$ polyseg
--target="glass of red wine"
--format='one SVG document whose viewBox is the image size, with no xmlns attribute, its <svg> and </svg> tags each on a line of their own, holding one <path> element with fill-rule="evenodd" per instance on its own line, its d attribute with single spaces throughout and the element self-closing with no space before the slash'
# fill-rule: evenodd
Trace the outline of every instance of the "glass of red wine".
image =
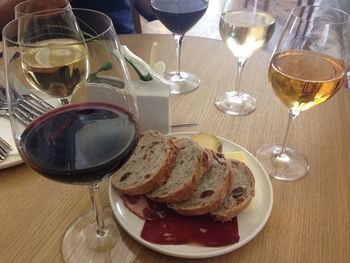
<svg viewBox="0 0 350 263">
<path fill-rule="evenodd" d="M 27 44 L 21 42 L 17 32 L 20 24 L 25 23 L 29 16 L 43 16 L 38 13 L 23 16 L 9 23 L 4 29 L 3 33 L 4 51 L 9 109 L 13 135 L 18 149 L 25 163 L 39 174 L 51 180 L 63 183 L 88 186 L 94 208 L 78 218 L 65 232 L 62 243 L 62 249 L 63 259 L 67 262 L 103 262 L 108 256 L 115 254 L 118 249 L 116 245 L 119 235 L 118 229 L 111 209 L 102 207 L 99 198 L 100 182 L 111 175 L 126 162 L 136 146 L 138 139 L 138 113 L 135 95 L 123 56 L 122 57 L 119 41 L 110 18 L 102 13 L 85 9 L 55 9 L 49 11 L 52 16 L 58 15 L 73 20 L 63 26 L 62 32 L 68 31 L 67 25 L 72 25 L 71 31 L 73 35 L 77 28 L 83 34 L 82 43 L 87 49 L 87 65 L 88 75 L 86 80 L 74 91 L 68 104 L 63 105 L 57 102 L 56 98 L 47 94 L 41 97 L 44 101 L 53 105 L 53 109 L 39 116 L 27 125 L 23 124 L 18 117 L 24 94 L 34 93 L 39 91 L 34 89 L 25 74 L 26 69 L 22 67 L 23 51 Z M 50 78 L 49 72 L 54 70 L 44 63 L 42 71 L 46 72 L 46 78 Z M 71 68 L 68 63 L 61 66 L 62 74 L 68 74 Z M 46 54 L 50 57 L 50 46 L 48 44 Z M 41 30 L 32 30 L 32 34 Z M 74 55 L 71 62 L 74 63 Z M 61 49 L 62 54 L 66 51 Z"/>
<path fill-rule="evenodd" d="M 151 6 L 154 13 L 164 26 L 172 32 L 176 43 L 176 47 L 177 67 L 176 71 L 169 72 L 170 82 L 171 83 L 170 90 L 171 94 L 180 94 L 190 92 L 199 87 L 200 80 L 194 73 L 185 72 L 180 70 L 181 46 L 185 33 L 195 25 L 204 14 L 206 12 L 209 0 L 150 0 Z"/>
</svg>

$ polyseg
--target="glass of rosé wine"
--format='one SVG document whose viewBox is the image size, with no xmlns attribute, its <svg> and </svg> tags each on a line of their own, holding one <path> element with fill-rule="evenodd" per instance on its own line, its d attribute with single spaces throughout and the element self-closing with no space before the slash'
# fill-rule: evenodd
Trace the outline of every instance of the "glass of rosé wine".
<svg viewBox="0 0 350 263">
<path fill-rule="evenodd" d="M 310 5 L 295 7 L 289 16 L 269 64 L 268 75 L 270 85 L 276 95 L 289 110 L 289 119 L 286 131 L 281 144 L 265 144 L 256 151 L 256 157 L 260 161 L 271 177 L 286 181 L 293 181 L 304 177 L 309 171 L 309 164 L 307 159 L 302 153 L 295 149 L 287 146 L 287 141 L 292 124 L 296 120 L 300 113 L 318 105 L 330 99 L 343 85 L 347 70 L 350 19 L 347 13 L 334 8 Z"/>
</svg>

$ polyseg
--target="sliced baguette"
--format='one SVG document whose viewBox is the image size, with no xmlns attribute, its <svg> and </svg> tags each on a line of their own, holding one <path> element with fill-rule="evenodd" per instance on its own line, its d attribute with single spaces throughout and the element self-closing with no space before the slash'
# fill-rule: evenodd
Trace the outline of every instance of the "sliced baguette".
<svg viewBox="0 0 350 263">
<path fill-rule="evenodd" d="M 166 181 L 169 175 L 174 163 L 178 150 L 173 141 L 160 132 L 151 130 L 145 132 L 140 135 L 138 144 L 133 154 L 130 158 L 117 172 L 112 175 L 111 180 L 112 185 L 121 193 L 123 193 L 131 195 L 144 194 L 152 191 Z"/>
<path fill-rule="evenodd" d="M 169 203 L 168 206 L 179 214 L 192 216 L 195 215 L 200 215 L 208 213 L 217 210 L 231 189 L 232 167 L 222 154 L 212 152 L 213 160 L 211 168 L 205 173 L 201 177 L 190 198 L 184 201 L 173 203 Z"/>
<path fill-rule="evenodd" d="M 175 163 L 166 182 L 151 192 L 147 194 L 147 197 L 153 200 L 161 202 L 178 202 L 190 198 L 202 174 L 207 171 L 209 167 L 209 163 L 207 151 L 206 151 L 197 143 L 188 138 L 180 138 L 173 140 L 179 150 Z"/>
<path fill-rule="evenodd" d="M 215 220 L 224 221 L 228 221 L 245 209 L 249 204 L 255 194 L 255 179 L 251 171 L 248 166 L 243 163 L 239 161 L 234 160 L 230 160 L 233 170 L 234 176 L 232 181 L 231 192 L 226 198 L 221 206 L 215 211 L 210 213 Z"/>
</svg>

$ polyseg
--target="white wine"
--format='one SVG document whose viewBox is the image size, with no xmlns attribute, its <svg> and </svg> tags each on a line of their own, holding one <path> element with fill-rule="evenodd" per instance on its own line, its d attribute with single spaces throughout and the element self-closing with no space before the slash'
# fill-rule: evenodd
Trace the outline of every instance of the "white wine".
<svg viewBox="0 0 350 263">
<path fill-rule="evenodd" d="M 293 50 L 276 53 L 272 58 L 270 63 L 268 75 L 270 83 L 276 94 L 287 107 L 299 111 L 304 111 L 327 100 L 341 87 L 346 69 L 342 61 L 323 54 L 310 51 Z"/>
<path fill-rule="evenodd" d="M 222 14 L 219 27 L 221 37 L 235 57 L 248 58 L 267 43 L 272 36 L 275 28 L 275 19 L 270 14 L 262 12 L 254 12 L 242 10 L 230 11 Z"/>
<path fill-rule="evenodd" d="M 22 49 L 21 57 L 24 74 L 30 83 L 37 89 L 56 98 L 64 98 L 69 97 L 80 82 L 85 80 L 88 71 L 87 68 L 87 48 L 83 43 L 70 39 L 53 39 L 37 42 L 35 47 L 26 47 Z"/>
</svg>

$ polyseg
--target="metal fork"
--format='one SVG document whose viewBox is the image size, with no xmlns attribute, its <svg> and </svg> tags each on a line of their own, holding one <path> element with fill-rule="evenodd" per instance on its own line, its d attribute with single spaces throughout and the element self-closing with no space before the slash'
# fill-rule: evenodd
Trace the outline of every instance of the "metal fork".
<svg viewBox="0 0 350 263">
<path fill-rule="evenodd" d="M 16 107 L 14 107 L 14 115 L 25 125 L 27 125 L 35 119 L 49 110 L 53 109 L 53 106 L 49 104 L 31 92 L 27 94 L 21 94 L 23 95 L 16 94 Z M 5 90 L 3 87 L 0 87 L 0 116 L 4 116 L 9 117 L 8 108 Z"/>
<path fill-rule="evenodd" d="M 12 149 L 12 146 L 2 138 L 0 136 L 0 163 L 4 161 L 5 160 Z"/>
</svg>

